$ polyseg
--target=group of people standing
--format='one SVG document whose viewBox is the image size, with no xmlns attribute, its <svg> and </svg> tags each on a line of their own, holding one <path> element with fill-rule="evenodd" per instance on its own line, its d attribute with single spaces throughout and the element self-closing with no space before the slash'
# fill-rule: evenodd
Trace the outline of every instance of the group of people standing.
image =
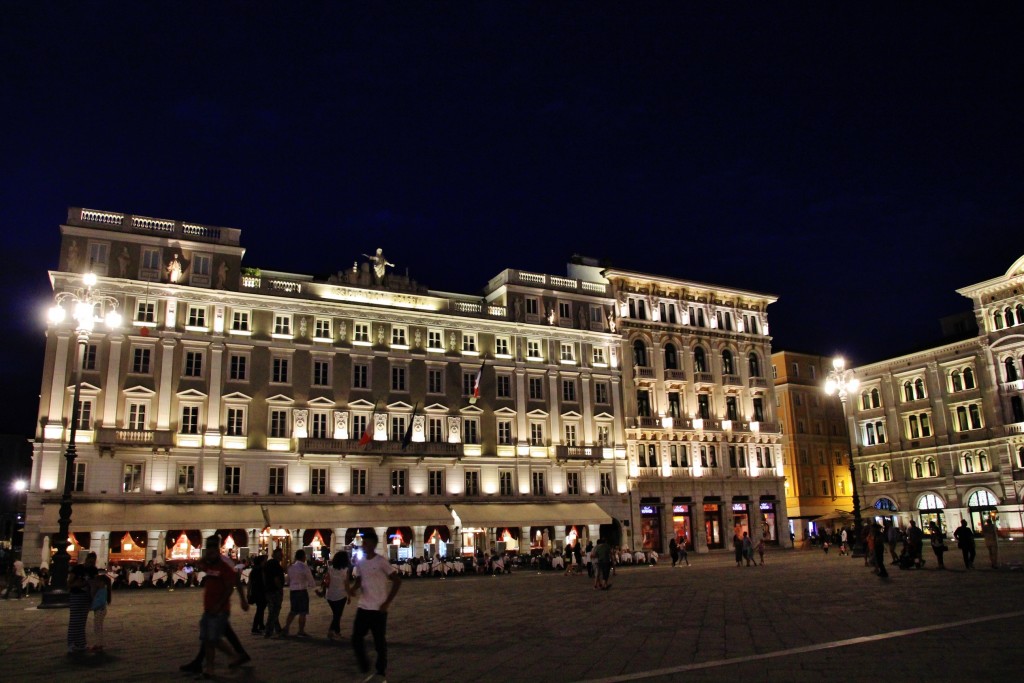
<svg viewBox="0 0 1024 683">
<path fill-rule="evenodd" d="M 867 548 L 865 564 L 871 564 L 876 574 L 883 578 L 889 576 L 886 568 L 885 551 L 888 547 L 892 565 L 896 565 L 903 569 L 922 568 L 925 563 L 923 552 L 926 536 L 915 520 L 911 520 L 904 532 L 887 520 L 884 526 L 876 522 L 869 523 L 864 529 L 862 539 Z M 973 569 L 976 555 L 976 535 L 964 518 L 952 536 L 962 554 L 965 569 Z M 932 550 L 938 570 L 945 570 L 944 554 L 949 550 L 946 534 L 934 520 L 928 523 L 928 544 Z M 995 524 L 990 520 L 985 520 L 982 527 L 982 537 L 988 551 L 992 569 L 998 567 L 998 539 Z M 843 530 L 843 545 L 846 540 L 846 531 Z"/>
<path fill-rule="evenodd" d="M 732 540 L 736 565 L 738 567 L 742 566 L 745 559 L 746 566 L 764 565 L 765 542 L 763 536 L 755 546 L 748 532 L 744 531 L 742 533 L 737 526 Z M 759 564 L 754 556 L 755 550 L 759 557 Z"/>
</svg>

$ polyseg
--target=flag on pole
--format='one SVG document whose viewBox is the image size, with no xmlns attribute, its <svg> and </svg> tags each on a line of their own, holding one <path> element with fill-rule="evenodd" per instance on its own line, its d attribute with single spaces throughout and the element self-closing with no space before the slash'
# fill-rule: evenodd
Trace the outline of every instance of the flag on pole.
<svg viewBox="0 0 1024 683">
<path fill-rule="evenodd" d="M 413 428 L 415 421 L 416 414 L 418 407 L 418 403 L 414 410 L 408 426 L 401 441 L 401 449 L 405 451 L 411 442 L 413 433 Z"/>
<path fill-rule="evenodd" d="M 473 391 L 470 400 L 470 404 L 475 404 L 480 396 L 480 387 L 482 376 L 482 371 L 486 361 L 483 362 L 475 377 L 473 385 Z"/>
<path fill-rule="evenodd" d="M 367 426 L 365 431 L 359 440 L 359 446 L 365 446 L 371 442 L 373 434 L 373 415 L 372 413 L 367 423 Z"/>
</svg>

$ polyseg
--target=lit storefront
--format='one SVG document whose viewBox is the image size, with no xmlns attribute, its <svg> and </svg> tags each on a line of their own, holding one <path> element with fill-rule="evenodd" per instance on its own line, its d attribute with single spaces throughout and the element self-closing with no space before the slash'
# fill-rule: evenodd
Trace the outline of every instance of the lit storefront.
<svg viewBox="0 0 1024 683">
<path fill-rule="evenodd" d="M 648 550 L 662 551 L 661 508 L 661 504 L 652 502 L 648 503 L 641 502 L 640 508 L 641 518 L 641 549 Z"/>
<path fill-rule="evenodd" d="M 721 500 L 715 499 L 705 498 L 703 506 L 705 533 L 706 542 L 709 549 L 720 549 L 725 547 L 725 540 L 723 534 L 723 514 Z"/>
<path fill-rule="evenodd" d="M 678 498 L 674 500 L 672 510 L 672 524 L 674 537 L 688 550 L 694 550 L 694 540 L 692 532 L 692 514 L 691 505 L 688 499 Z"/>
<path fill-rule="evenodd" d="M 774 498 L 762 497 L 758 505 L 760 516 L 760 538 L 764 539 L 765 543 L 775 545 L 779 545 L 779 533 L 777 521 L 777 502 Z"/>
<path fill-rule="evenodd" d="M 920 497 L 917 507 L 919 515 L 919 520 L 920 528 L 927 533 L 930 522 L 935 522 L 939 528 L 943 533 L 947 532 L 944 516 L 944 512 L 945 504 L 943 500 L 933 493 L 928 493 Z"/>
</svg>

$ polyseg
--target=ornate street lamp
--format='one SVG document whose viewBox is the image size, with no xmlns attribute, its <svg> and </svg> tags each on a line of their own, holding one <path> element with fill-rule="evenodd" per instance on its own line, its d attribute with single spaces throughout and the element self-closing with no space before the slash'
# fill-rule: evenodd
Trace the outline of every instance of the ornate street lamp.
<svg viewBox="0 0 1024 683">
<path fill-rule="evenodd" d="M 856 391 L 859 386 L 859 381 L 854 375 L 853 370 L 845 369 L 845 360 L 841 357 L 833 358 L 833 369 L 828 373 L 824 388 L 825 393 L 829 396 L 838 395 L 841 402 L 843 413 L 847 428 L 849 428 L 849 420 L 847 410 L 848 394 Z M 858 496 L 856 471 L 853 457 L 856 439 L 856 430 L 850 430 L 851 446 L 849 457 L 849 463 L 851 478 L 853 511 L 855 527 L 855 537 L 852 541 L 852 545 L 856 547 L 859 555 L 860 551 L 861 517 L 859 496 Z"/>
<path fill-rule="evenodd" d="M 43 594 L 43 606 L 62 606 L 68 603 L 68 580 L 70 557 L 67 550 L 72 512 L 72 494 L 77 431 L 80 420 L 80 395 L 82 368 L 89 337 L 98 322 L 102 322 L 110 329 L 117 329 L 121 323 L 121 316 L 117 311 L 118 302 L 116 298 L 92 291 L 98 279 L 95 274 L 88 272 L 83 277 L 83 287 L 73 291 L 58 292 L 55 297 L 56 303 L 49 311 L 49 321 L 55 325 L 61 324 L 66 318 L 69 308 L 76 325 L 77 349 L 70 431 L 65 455 L 66 461 L 64 483 L 59 512 L 59 527 L 56 552 L 52 559 L 50 584 L 51 590 Z M 103 318 L 98 314 L 105 312 Z"/>
</svg>

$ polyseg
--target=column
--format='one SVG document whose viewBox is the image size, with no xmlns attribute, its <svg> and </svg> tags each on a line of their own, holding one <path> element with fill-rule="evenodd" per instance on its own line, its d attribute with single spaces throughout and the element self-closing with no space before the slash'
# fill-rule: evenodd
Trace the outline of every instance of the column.
<svg viewBox="0 0 1024 683">
<path fill-rule="evenodd" d="M 42 537 L 40 566 L 49 567 L 51 559 L 51 551 L 50 534 L 44 534 Z"/>
<path fill-rule="evenodd" d="M 173 370 L 174 350 L 176 343 L 175 339 L 162 339 L 160 346 L 160 371 L 158 391 L 157 420 L 157 430 L 170 430 L 171 408 L 172 371 Z"/>
<path fill-rule="evenodd" d="M 221 402 L 222 386 L 222 369 L 224 348 L 222 342 L 215 342 L 210 349 L 210 361 L 208 387 L 208 407 L 206 417 L 206 431 L 208 435 L 212 434 L 219 437 L 220 433 Z"/>
<path fill-rule="evenodd" d="M 587 526 L 589 539 L 595 546 L 600 537 L 600 525 L 596 524 L 589 524 Z"/>
<path fill-rule="evenodd" d="M 413 526 L 414 537 L 410 545 L 410 551 L 413 557 L 422 556 L 422 548 L 425 547 L 425 538 L 424 538 L 426 526 Z"/>
<path fill-rule="evenodd" d="M 346 528 L 334 528 L 332 531 L 332 555 L 345 549 L 345 540 Z"/>
<path fill-rule="evenodd" d="M 549 409 L 550 441 L 552 445 L 562 444 L 563 440 L 560 431 L 560 399 L 559 374 L 557 370 L 551 370 L 548 372 L 549 386 L 549 399 L 547 403 Z"/>
<path fill-rule="evenodd" d="M 47 420 L 47 424 L 60 426 L 55 435 L 46 438 L 59 438 L 62 431 L 63 408 L 68 382 L 68 364 L 71 335 L 70 331 L 62 330 L 57 332 L 57 339 L 50 393 L 50 398 Z"/>
<path fill-rule="evenodd" d="M 201 529 L 200 531 L 202 536 L 200 545 L 200 549 L 203 550 L 205 549 L 206 539 L 215 534 L 216 534 L 217 530 L 215 529 Z M 223 544 L 223 539 L 221 539 L 221 544 Z"/>
<path fill-rule="evenodd" d="M 161 551 L 164 546 L 164 542 L 166 530 L 147 530 L 147 559 L 157 561 L 162 561 Z"/>
<path fill-rule="evenodd" d="M 559 524 L 554 526 L 554 536 L 552 540 L 552 553 L 559 547 L 559 541 L 564 550 L 565 534 L 565 525 Z"/>
<path fill-rule="evenodd" d="M 529 429 L 527 415 L 526 373 L 521 365 L 517 365 L 514 375 L 515 381 L 515 401 L 517 416 L 517 443 L 526 445 L 529 441 Z"/>
<path fill-rule="evenodd" d="M 109 335 L 109 347 L 108 364 L 106 380 L 103 387 L 104 395 L 102 427 L 116 428 L 117 401 L 120 394 L 119 387 L 119 376 L 121 365 L 121 346 L 124 340 L 123 334 Z"/>
<path fill-rule="evenodd" d="M 660 335 L 654 334 L 652 340 L 652 362 L 655 381 L 655 385 L 652 394 L 653 403 L 652 408 L 652 415 L 660 417 L 662 412 L 667 413 L 667 397 L 665 389 L 664 374 L 664 367 L 665 367 L 663 346 L 660 340 Z"/>
<path fill-rule="evenodd" d="M 594 428 L 592 404 L 591 391 L 591 377 L 589 372 L 581 373 L 582 410 L 583 418 L 583 431 L 581 443 L 587 446 L 594 446 Z"/>
<path fill-rule="evenodd" d="M 109 532 L 99 531 L 94 531 L 90 533 L 90 550 L 96 553 L 97 558 L 96 567 L 106 567 L 108 562 L 109 554 Z"/>
<path fill-rule="evenodd" d="M 622 409 L 621 380 L 619 377 L 613 377 L 611 381 L 611 390 L 613 409 L 613 414 L 616 418 L 613 422 L 613 444 L 617 446 L 623 446 L 626 440 L 624 433 L 624 422 Z"/>
</svg>

